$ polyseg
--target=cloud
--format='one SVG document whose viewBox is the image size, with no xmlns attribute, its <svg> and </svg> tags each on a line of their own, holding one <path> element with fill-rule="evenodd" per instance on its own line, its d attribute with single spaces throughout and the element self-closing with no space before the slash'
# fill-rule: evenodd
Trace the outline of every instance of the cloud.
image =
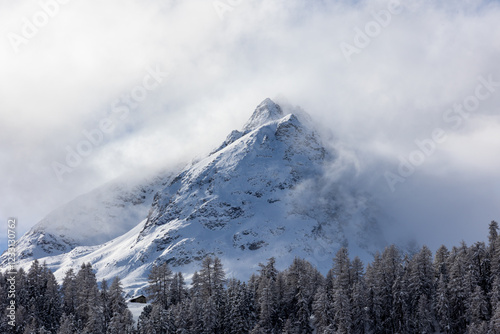
<svg viewBox="0 0 500 334">
<path fill-rule="evenodd" d="M 496 172 L 500 166 L 498 132 L 500 128 L 500 87 L 478 106 L 458 129 L 453 129 L 442 119 L 447 110 L 474 93 L 480 76 L 500 81 L 500 72 L 497 65 L 500 51 L 500 32 L 496 28 L 500 12 L 499 3 L 492 1 L 463 1 L 436 4 L 429 1 L 408 1 L 369 37 L 369 44 L 360 48 L 347 59 L 340 46 L 345 43 L 356 47 L 356 37 L 389 11 L 390 1 L 316 1 L 294 0 L 265 2 L 244 0 L 223 13 L 222 19 L 211 1 L 153 1 L 117 0 L 105 2 L 72 0 L 66 3 L 46 0 L 0 3 L 0 73 L 0 129 L 1 215 L 19 217 L 21 231 L 25 231 L 51 210 L 77 195 L 123 173 L 155 166 L 169 165 L 208 152 L 219 144 L 231 130 L 242 125 L 258 103 L 266 97 L 286 96 L 290 103 L 302 106 L 322 128 L 325 140 L 334 139 L 348 153 L 356 156 L 357 182 L 375 195 L 396 220 L 416 229 L 425 242 L 429 229 L 437 228 L 436 239 L 455 243 L 462 238 L 472 241 L 483 237 L 489 220 L 498 219 L 499 179 Z M 384 180 L 384 172 L 397 170 L 400 156 L 407 157 L 416 149 L 415 140 L 430 138 L 434 128 L 446 128 L 448 139 L 392 193 Z M 60 183 L 52 166 L 53 162 L 65 163 L 68 147 L 75 149 L 85 137 L 82 132 L 98 128 L 101 120 L 114 115 L 114 128 Z M 156 66 L 169 73 L 164 81 L 122 119 L 113 111 L 113 103 L 142 83 L 148 68 Z M 26 43 L 19 44 L 17 54 L 8 36 L 25 33 L 27 22 L 40 25 Z M 58 11 L 42 25 L 41 4 L 58 4 Z"/>
</svg>

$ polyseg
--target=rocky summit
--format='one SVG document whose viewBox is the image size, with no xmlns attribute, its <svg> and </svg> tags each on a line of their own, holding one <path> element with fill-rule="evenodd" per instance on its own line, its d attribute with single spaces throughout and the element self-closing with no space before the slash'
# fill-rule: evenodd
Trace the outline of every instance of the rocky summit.
<svg viewBox="0 0 500 334">
<path fill-rule="evenodd" d="M 366 258 L 381 247 L 383 239 L 373 207 L 367 197 L 343 190 L 334 182 L 326 181 L 324 170 L 335 164 L 336 154 L 325 148 L 308 115 L 297 108 L 283 108 L 268 98 L 259 104 L 246 124 L 239 130 L 232 131 L 221 145 L 206 157 L 177 171 L 165 172 L 146 179 L 132 180 L 127 178 L 114 181 L 74 200 L 50 214 L 19 240 L 18 247 L 22 265 L 27 265 L 36 258 L 46 262 L 60 279 L 70 267 L 75 268 L 85 262 L 90 262 L 97 271 L 99 278 L 121 277 L 127 291 L 134 293 L 143 288 L 152 264 L 167 261 L 175 270 L 190 274 L 207 254 L 221 257 L 229 277 L 245 278 L 258 268 L 258 263 L 275 256 L 277 265 L 287 266 L 296 257 L 305 258 L 325 272 L 330 268 L 334 254 L 341 246 L 348 246 L 352 254 Z M 5 253 L 0 260 L 6 262 Z"/>
</svg>

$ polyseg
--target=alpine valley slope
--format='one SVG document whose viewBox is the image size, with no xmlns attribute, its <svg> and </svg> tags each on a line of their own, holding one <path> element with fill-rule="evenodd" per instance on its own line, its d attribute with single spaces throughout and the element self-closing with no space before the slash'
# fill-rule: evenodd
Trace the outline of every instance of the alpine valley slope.
<svg viewBox="0 0 500 334">
<path fill-rule="evenodd" d="M 204 159 L 191 163 L 173 177 L 163 175 L 146 185 L 129 187 L 124 194 L 113 192 L 112 198 L 128 198 L 117 205 L 105 208 L 97 201 L 93 202 L 99 209 L 83 205 L 77 200 L 56 211 L 63 216 L 57 228 L 49 223 L 50 214 L 19 240 L 18 250 L 22 256 L 20 264 L 26 266 L 35 258 L 45 261 L 60 280 L 69 268 L 76 268 L 84 262 L 91 262 L 100 278 L 122 277 L 125 289 L 131 294 L 137 293 L 146 283 L 149 271 L 153 263 L 168 261 L 175 270 L 190 274 L 197 268 L 201 259 L 208 255 L 215 255 L 221 258 L 229 276 L 245 279 L 270 257 L 275 257 L 277 266 L 282 269 L 292 263 L 294 257 L 303 257 L 319 268 L 324 274 L 331 267 L 334 254 L 342 246 L 348 246 L 352 254 L 367 259 L 385 244 L 375 216 L 376 209 L 365 196 L 354 194 L 325 179 L 325 168 L 335 162 L 336 154 L 325 149 L 306 114 L 293 109 L 287 114 L 269 98 L 259 105 L 241 131 L 233 131 L 221 146 Z M 87 219 L 92 221 L 95 210 L 104 212 L 101 217 L 109 217 L 108 221 L 99 220 L 99 224 L 114 231 L 128 230 L 114 239 L 110 232 L 101 240 L 88 234 L 101 233 L 90 228 L 81 238 L 63 237 L 62 228 L 68 235 Z M 145 206 L 149 206 L 149 213 L 139 217 Z M 96 198 L 95 194 L 84 195 Z M 87 237 L 93 242 L 84 242 Z M 156 192 L 153 198 L 148 195 Z M 134 209 L 138 204 L 141 210 Z"/>
</svg>

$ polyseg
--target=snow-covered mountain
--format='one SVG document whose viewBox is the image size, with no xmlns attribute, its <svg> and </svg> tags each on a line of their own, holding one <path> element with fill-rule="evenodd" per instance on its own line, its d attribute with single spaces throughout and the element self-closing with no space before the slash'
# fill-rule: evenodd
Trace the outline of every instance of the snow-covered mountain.
<svg viewBox="0 0 500 334">
<path fill-rule="evenodd" d="M 324 272 L 331 267 L 333 256 L 340 246 L 348 246 L 352 253 L 364 257 L 379 249 L 384 242 L 376 220 L 375 209 L 366 197 L 343 189 L 341 185 L 330 181 L 325 176 L 325 168 L 335 162 L 336 155 L 325 148 L 306 114 L 295 109 L 285 110 L 267 98 L 258 106 L 249 120 L 240 131 L 233 131 L 219 148 L 203 159 L 187 166 L 172 177 L 164 175 L 146 183 L 125 184 L 115 182 L 76 199 L 48 216 L 20 239 L 18 249 L 25 264 L 34 258 L 43 258 L 60 279 L 66 270 L 87 261 L 92 263 L 100 278 L 110 278 L 119 275 L 128 291 L 143 288 L 151 265 L 159 261 L 168 261 L 175 269 L 190 274 L 205 255 L 215 255 L 222 258 L 229 275 L 245 279 L 250 273 L 255 271 L 258 263 L 275 256 L 278 266 L 287 267 L 296 256 L 306 258 Z"/>
<path fill-rule="evenodd" d="M 66 253 L 79 246 L 93 246 L 102 244 L 123 234 L 131 229 L 148 214 L 153 197 L 157 190 L 172 177 L 166 173 L 161 173 L 152 178 L 140 178 L 124 177 L 106 184 L 90 192 L 80 196 L 52 212 L 43 219 L 19 240 L 17 247 L 19 259 L 42 258 Z"/>
</svg>

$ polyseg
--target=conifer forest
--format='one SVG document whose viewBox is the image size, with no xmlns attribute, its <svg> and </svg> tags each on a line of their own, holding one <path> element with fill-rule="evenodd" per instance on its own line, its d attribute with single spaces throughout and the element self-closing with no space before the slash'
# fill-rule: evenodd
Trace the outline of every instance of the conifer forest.
<svg viewBox="0 0 500 334">
<path fill-rule="evenodd" d="M 118 277 L 110 282 L 98 282 L 91 264 L 87 263 L 66 272 L 63 282 L 58 282 L 47 266 L 35 260 L 28 270 L 18 269 L 16 275 L 16 327 L 10 326 L 4 311 L 0 325 L 0 333 L 48 333 L 67 334 L 71 333 L 148 334 L 192 334 L 295 333 L 300 334 L 357 333 L 453 333 L 486 334 L 500 333 L 500 241 L 498 224 L 493 220 L 489 226 L 488 242 L 465 243 L 449 248 L 442 246 L 434 253 L 425 246 L 410 254 L 402 252 L 395 246 L 389 246 L 381 253 L 375 255 L 371 263 L 365 264 L 357 257 L 350 259 L 347 248 L 342 248 L 333 256 L 331 270 L 324 276 L 306 260 L 297 258 L 283 271 L 277 270 L 273 257 L 245 282 L 226 277 L 222 260 L 216 257 L 206 257 L 192 276 L 190 285 L 186 283 L 182 273 L 174 273 L 166 262 L 152 267 L 145 292 L 147 302 L 136 322 L 128 308 L 122 284 Z M 0 273 L 0 304 L 3 311 L 7 309 L 8 273 Z"/>
</svg>

